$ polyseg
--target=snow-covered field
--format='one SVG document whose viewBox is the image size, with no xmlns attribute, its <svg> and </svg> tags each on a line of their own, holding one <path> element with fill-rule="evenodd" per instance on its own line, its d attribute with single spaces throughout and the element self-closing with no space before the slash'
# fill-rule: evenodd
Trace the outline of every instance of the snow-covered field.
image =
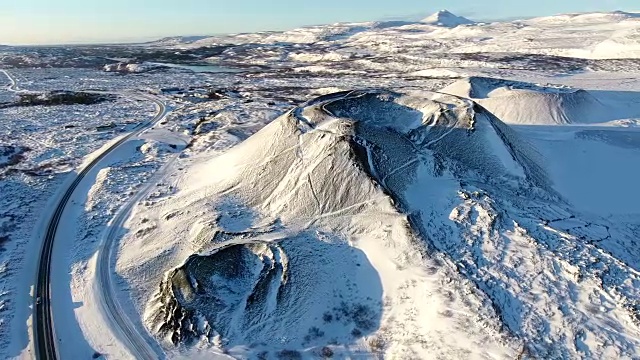
<svg viewBox="0 0 640 360">
<path fill-rule="evenodd" d="M 62 192 L 78 171 L 117 140 L 157 114 L 155 100 L 165 105 L 167 114 L 151 127 L 125 142 L 98 163 L 75 190 L 58 229 L 52 262 L 52 309 L 60 358 L 225 358 L 270 359 L 353 358 L 423 359 L 640 358 L 640 167 L 640 15 L 633 13 L 574 14 L 509 22 L 479 23 L 442 11 L 419 22 L 378 22 L 316 26 L 281 32 L 169 39 L 143 45 L 146 54 L 113 56 L 113 50 L 137 54 L 136 49 L 2 49 L 0 61 L 8 77 L 0 95 L 0 358 L 33 357 L 32 292 L 44 227 Z M 25 93 L 58 91 L 96 91 L 114 96 L 96 104 L 14 106 Z M 163 65 L 163 54 L 184 52 L 207 60 L 205 72 L 194 71 L 202 62 Z"/>
</svg>

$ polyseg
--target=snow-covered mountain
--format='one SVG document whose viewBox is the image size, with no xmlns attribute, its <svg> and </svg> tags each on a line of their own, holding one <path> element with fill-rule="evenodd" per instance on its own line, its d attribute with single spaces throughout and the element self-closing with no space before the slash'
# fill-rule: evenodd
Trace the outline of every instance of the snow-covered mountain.
<svg viewBox="0 0 640 360">
<path fill-rule="evenodd" d="M 178 44 L 189 44 L 201 40 L 208 38 L 210 36 L 175 36 L 171 37 L 166 37 L 149 43 L 158 46 L 174 46 Z"/>
<path fill-rule="evenodd" d="M 474 22 L 443 10 L 417 23 L 395 22 L 344 23 L 300 28 L 283 32 L 269 32 L 218 36 L 172 44 L 176 47 L 194 48 L 222 44 L 261 44 L 265 45 L 312 44 L 370 52 L 395 54 L 400 52 L 422 58 L 424 53 L 519 53 L 552 55 L 569 57 L 602 59 L 633 58 L 640 56 L 640 18 L 637 13 L 626 12 L 571 14 L 505 22 L 479 23 L 472 26 L 458 26 Z M 156 46 L 167 46 L 166 42 L 159 42 Z"/>
<path fill-rule="evenodd" d="M 461 25 L 465 25 L 474 24 L 474 22 L 466 18 L 459 16 L 455 15 L 447 10 L 441 10 L 421 20 L 422 23 L 453 28 Z"/>
<path fill-rule="evenodd" d="M 534 18 L 527 21 L 527 22 L 532 23 L 565 24 L 570 23 L 577 24 L 584 23 L 588 24 L 601 23 L 612 23 L 632 20 L 640 18 L 640 13 L 617 11 L 605 13 L 601 12 L 589 13 L 582 13 L 564 14 L 552 16 Z"/>
<path fill-rule="evenodd" d="M 177 193 L 170 199 L 140 210 L 132 221 L 132 235 L 121 252 L 122 275 L 143 292 L 139 296 L 146 300 L 145 321 L 151 332 L 176 345 L 190 349 L 210 347 L 244 359 L 256 356 L 375 356 L 428 358 L 435 351 L 443 357 L 514 358 L 524 355 L 536 358 L 577 357 L 584 349 L 575 345 L 575 338 L 589 339 L 589 351 L 595 358 L 617 355 L 637 356 L 639 349 L 628 345 L 640 336 L 638 306 L 638 251 L 622 251 L 634 238 L 633 232 L 600 217 L 576 210 L 554 186 L 554 175 L 539 150 L 485 108 L 463 97 L 426 92 L 420 97 L 370 90 L 337 93 L 320 97 L 283 114 L 247 140 L 223 154 L 193 166 L 175 186 Z M 474 98 L 496 87 L 489 80 L 471 79 Z M 547 89 L 528 84 L 532 92 L 562 93 L 561 89 Z"/>
<path fill-rule="evenodd" d="M 640 117 L 640 107 L 636 106 L 636 95 L 613 91 L 593 93 L 585 90 L 563 87 L 543 86 L 492 78 L 473 77 L 455 82 L 441 90 L 444 93 L 472 99 L 506 122 L 514 124 L 547 125 L 601 123 L 616 120 Z"/>
</svg>

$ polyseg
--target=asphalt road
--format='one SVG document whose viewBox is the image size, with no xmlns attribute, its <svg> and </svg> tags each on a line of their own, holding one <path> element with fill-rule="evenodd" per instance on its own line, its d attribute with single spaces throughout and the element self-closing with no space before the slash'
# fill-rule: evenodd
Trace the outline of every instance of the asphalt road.
<svg viewBox="0 0 640 360">
<path fill-rule="evenodd" d="M 98 156 L 79 172 L 74 180 L 65 191 L 63 196 L 56 206 L 48 224 L 41 251 L 35 291 L 35 301 L 33 321 L 33 335 L 37 359 L 55 359 L 59 358 L 56 348 L 56 337 L 51 304 L 50 284 L 52 252 L 56 233 L 64 211 L 74 192 L 86 175 L 94 169 L 106 156 L 128 140 L 140 133 L 165 117 L 167 110 L 164 104 L 154 97 L 137 94 L 156 103 L 158 107 L 157 115 L 152 119 L 144 123 L 133 132 L 127 135 L 112 145 Z M 148 355 L 140 358 L 157 358 L 152 354 L 143 354 Z M 126 326 L 115 319 L 121 327 Z M 15 81 L 12 89 L 16 86 Z M 6 75 L 11 79 L 11 75 Z"/>
<path fill-rule="evenodd" d="M 119 302 L 115 297 L 117 293 L 112 280 L 112 265 L 114 261 L 113 254 L 114 246 L 133 207 L 144 198 L 162 176 L 164 168 L 170 166 L 177 157 L 172 157 L 153 178 L 147 180 L 147 184 L 120 209 L 114 218 L 101 244 L 96 265 L 96 282 L 98 290 L 98 297 L 105 313 L 111 322 L 113 330 L 119 330 L 120 340 L 127 344 L 129 350 L 136 359 L 152 359 L 163 358 L 165 354 L 159 354 L 150 346 L 145 334 L 136 330 L 136 326 L 129 318 L 124 310 L 119 306 Z"/>
</svg>

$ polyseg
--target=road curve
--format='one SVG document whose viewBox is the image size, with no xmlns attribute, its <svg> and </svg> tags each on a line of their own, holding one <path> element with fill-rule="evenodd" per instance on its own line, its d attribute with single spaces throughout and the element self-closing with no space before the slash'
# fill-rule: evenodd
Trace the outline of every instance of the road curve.
<svg viewBox="0 0 640 360">
<path fill-rule="evenodd" d="M 149 191 L 157 183 L 157 179 L 163 174 L 163 169 L 168 168 L 175 160 L 177 156 L 173 156 L 151 179 L 147 180 L 147 185 L 139 191 L 120 209 L 111 222 L 109 227 L 101 242 L 95 271 L 96 275 L 97 294 L 104 311 L 113 325 L 119 330 L 120 339 L 126 342 L 130 351 L 136 359 L 153 359 L 162 358 L 164 354 L 157 354 L 146 339 L 144 334 L 138 331 L 123 309 L 119 305 L 114 285 L 112 279 L 112 271 L 110 267 L 114 262 L 113 252 L 117 238 L 134 206 L 140 202 Z"/>
<path fill-rule="evenodd" d="M 137 94 L 137 96 L 152 100 L 158 107 L 156 117 L 144 123 L 131 133 L 125 136 L 106 149 L 80 171 L 74 180 L 65 191 L 63 196 L 56 206 L 47 226 L 40 256 L 35 289 L 35 300 L 33 319 L 33 337 L 35 345 L 36 359 L 59 359 L 56 348 L 56 337 L 51 306 L 50 275 L 53 246 L 58 227 L 64 211 L 75 190 L 86 175 L 96 167 L 102 159 L 132 137 L 137 135 L 165 117 L 167 113 L 166 106 L 159 100 L 151 96 Z M 18 86 L 14 83 L 13 87 Z"/>
<path fill-rule="evenodd" d="M 17 82 L 16 80 L 8 71 L 0 69 L 0 73 L 1 71 L 9 80 L 11 84 L 9 86 L 9 90 L 14 92 L 18 92 L 19 90 L 17 86 Z"/>
</svg>

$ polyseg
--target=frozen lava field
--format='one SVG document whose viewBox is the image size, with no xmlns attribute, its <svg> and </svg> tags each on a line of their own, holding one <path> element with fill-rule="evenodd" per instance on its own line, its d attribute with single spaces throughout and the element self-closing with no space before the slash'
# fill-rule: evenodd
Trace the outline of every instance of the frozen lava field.
<svg viewBox="0 0 640 360">
<path fill-rule="evenodd" d="M 573 14 L 486 24 L 441 11 L 418 22 L 392 21 L 322 25 L 284 31 L 204 37 L 178 37 L 128 46 L 0 47 L 0 358 L 84 359 L 638 359 L 640 350 L 640 14 L 626 12 Z"/>
</svg>

